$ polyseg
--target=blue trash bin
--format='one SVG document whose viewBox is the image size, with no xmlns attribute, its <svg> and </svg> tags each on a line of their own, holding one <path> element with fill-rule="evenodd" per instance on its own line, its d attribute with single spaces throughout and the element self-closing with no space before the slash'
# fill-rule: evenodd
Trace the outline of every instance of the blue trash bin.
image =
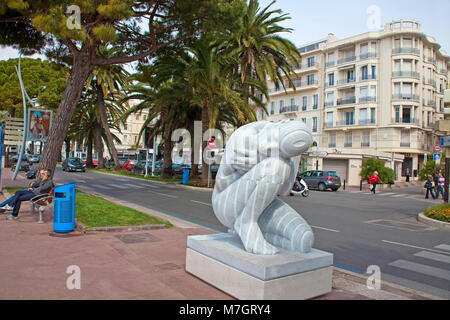
<svg viewBox="0 0 450 320">
<path fill-rule="evenodd" d="M 185 168 L 183 169 L 182 184 L 186 185 L 188 184 L 190 171 L 188 168 Z"/>
<path fill-rule="evenodd" d="M 54 218 L 54 222 L 53 226 L 55 232 L 60 233 L 67 233 L 73 231 L 75 227 L 75 194 L 76 192 L 75 183 L 69 183 L 71 184 L 62 185 L 54 188 L 54 208 L 53 212 Z"/>
</svg>

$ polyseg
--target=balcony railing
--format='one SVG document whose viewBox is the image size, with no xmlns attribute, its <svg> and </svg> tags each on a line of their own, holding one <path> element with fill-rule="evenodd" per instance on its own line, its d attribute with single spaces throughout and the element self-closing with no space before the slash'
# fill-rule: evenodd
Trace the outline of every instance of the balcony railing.
<svg viewBox="0 0 450 320">
<path fill-rule="evenodd" d="M 420 123 L 419 119 L 411 118 L 406 118 L 400 119 L 396 118 L 398 119 L 393 119 L 392 123 L 397 125 L 398 124 L 412 124 L 419 125 Z"/>
<path fill-rule="evenodd" d="M 411 145 L 411 143 L 409 142 L 401 142 L 400 145 L 400 147 L 408 147 L 408 149 Z"/>
<path fill-rule="evenodd" d="M 334 101 L 328 101 L 324 103 L 324 106 L 327 107 L 331 107 L 335 105 Z"/>
<path fill-rule="evenodd" d="M 376 102 L 376 96 L 367 96 L 365 97 L 361 97 L 359 100 L 360 103 L 375 102 Z"/>
<path fill-rule="evenodd" d="M 371 125 L 376 124 L 376 120 L 374 119 L 361 119 L 363 120 L 359 120 L 359 125 Z"/>
<path fill-rule="evenodd" d="M 338 60 L 338 64 L 340 64 L 356 61 L 356 58 L 358 58 L 355 55 L 341 59 Z"/>
<path fill-rule="evenodd" d="M 340 85 L 355 83 L 356 82 L 356 78 L 351 78 L 347 79 L 341 79 L 337 81 L 337 84 Z"/>
<path fill-rule="evenodd" d="M 436 85 L 436 81 L 432 79 L 426 79 L 424 76 L 423 78 L 423 83 L 427 85 L 430 85 L 435 87 Z"/>
<path fill-rule="evenodd" d="M 394 94 L 392 98 L 394 100 L 407 100 L 420 101 L 420 97 L 418 95 L 410 94 Z"/>
<path fill-rule="evenodd" d="M 367 75 L 365 76 L 361 76 L 359 79 L 359 81 L 365 81 L 376 80 L 376 75 Z"/>
<path fill-rule="evenodd" d="M 337 125 L 340 126 L 354 126 L 356 124 L 354 120 L 345 120 L 337 122 Z"/>
<path fill-rule="evenodd" d="M 328 146 L 330 148 L 336 148 L 336 143 L 329 143 Z"/>
<path fill-rule="evenodd" d="M 444 69 L 440 69 L 439 72 L 440 73 L 446 75 L 448 75 L 448 71 Z"/>
<path fill-rule="evenodd" d="M 331 128 L 335 127 L 334 123 L 332 122 L 325 122 L 324 124 L 324 128 Z"/>
<path fill-rule="evenodd" d="M 431 63 L 435 65 L 436 63 L 436 59 L 432 57 L 424 57 L 424 61 Z"/>
<path fill-rule="evenodd" d="M 432 107 L 436 107 L 436 102 L 435 100 L 431 100 L 425 101 L 425 98 L 423 102 L 425 106 Z"/>
<path fill-rule="evenodd" d="M 325 83 L 325 87 L 329 88 L 327 87 L 332 87 L 336 85 L 335 82 L 327 82 Z"/>
<path fill-rule="evenodd" d="M 369 58 L 375 58 L 377 57 L 377 53 L 375 52 L 367 52 L 369 53 L 361 54 L 360 56 L 360 60 L 368 59 Z"/>
<path fill-rule="evenodd" d="M 413 78 L 420 79 L 420 74 L 419 72 L 409 71 L 396 71 L 392 73 L 392 76 L 393 78 L 398 77 L 408 77 Z"/>
<path fill-rule="evenodd" d="M 415 48 L 411 47 L 403 47 L 401 48 L 394 48 L 392 51 L 393 54 L 409 54 L 420 55 L 420 49 Z"/>
<path fill-rule="evenodd" d="M 335 61 L 330 61 L 326 63 L 326 67 L 331 67 L 335 65 Z"/>
<path fill-rule="evenodd" d="M 297 69 L 296 67 L 295 70 L 299 70 L 311 68 L 315 67 L 319 67 L 319 64 L 316 62 L 312 62 L 310 63 L 300 64 Z"/>
<path fill-rule="evenodd" d="M 362 142 L 361 145 L 361 147 L 370 147 L 370 142 Z"/>
<path fill-rule="evenodd" d="M 344 146 L 346 148 L 352 148 L 353 144 L 351 143 L 345 143 Z"/>
<path fill-rule="evenodd" d="M 342 99 L 338 99 L 337 102 L 338 107 L 340 105 L 355 104 L 356 102 L 356 97 L 355 96 L 351 97 Z"/>
<path fill-rule="evenodd" d="M 290 105 L 292 106 L 289 106 L 281 108 L 280 113 L 297 112 L 298 112 L 299 107 L 295 105 Z"/>
</svg>

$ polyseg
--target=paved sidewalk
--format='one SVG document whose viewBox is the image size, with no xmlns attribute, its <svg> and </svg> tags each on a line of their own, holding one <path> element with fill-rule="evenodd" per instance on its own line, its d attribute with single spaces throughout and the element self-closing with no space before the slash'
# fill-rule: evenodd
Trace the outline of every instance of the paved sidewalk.
<svg viewBox="0 0 450 320">
<path fill-rule="evenodd" d="M 73 232 L 67 235 L 58 235 L 52 232 L 52 213 L 47 210 L 44 216 L 45 224 L 37 224 L 38 216 L 31 213 L 31 206 L 24 202 L 18 220 L 7 222 L 5 214 L 0 215 L 0 299 L 146 299 L 169 300 L 226 300 L 234 298 L 185 272 L 186 239 L 190 235 L 209 234 L 215 232 L 209 229 L 175 224 L 174 228 L 136 232 L 83 234 L 79 232 Z M 429 299 L 434 297 L 393 285 L 382 283 L 381 290 L 369 290 L 366 285 L 366 277 L 335 268 L 333 275 L 333 292 L 317 299 L 322 300 L 343 300 L 388 299 L 396 300 L 411 299 Z M 67 267 L 77 265 L 81 271 L 81 290 L 69 290 L 65 284 L 71 275 L 67 273 Z M 14 182 L 4 180 L 4 186 L 25 186 L 28 181 L 20 178 Z M 1 202 L 5 198 L 0 196 Z"/>
</svg>

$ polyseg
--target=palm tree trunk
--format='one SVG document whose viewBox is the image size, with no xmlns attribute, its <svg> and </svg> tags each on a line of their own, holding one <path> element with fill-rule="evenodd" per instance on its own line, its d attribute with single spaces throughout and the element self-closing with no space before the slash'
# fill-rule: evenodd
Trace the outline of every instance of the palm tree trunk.
<svg viewBox="0 0 450 320">
<path fill-rule="evenodd" d="M 105 167 L 104 156 L 103 158 L 104 151 L 102 138 L 101 131 L 101 126 L 98 122 L 95 126 L 94 130 L 95 140 L 95 146 L 98 156 L 98 169 L 104 169 Z"/>
<path fill-rule="evenodd" d="M 73 66 L 66 84 L 66 87 L 57 112 L 54 119 L 50 133 L 41 157 L 39 168 L 42 169 L 50 169 L 54 174 L 59 152 L 61 149 L 77 104 L 81 95 L 85 83 L 93 68 L 92 61 L 94 53 L 95 47 L 86 45 L 73 59 Z"/>
<path fill-rule="evenodd" d="M 171 155 L 173 147 L 173 143 L 171 140 L 171 135 L 169 134 L 165 134 L 164 137 L 164 156 L 162 172 L 162 178 L 168 179 L 172 177 L 172 155 Z"/>
<path fill-rule="evenodd" d="M 205 158 L 203 153 L 205 149 L 206 150 L 208 141 L 203 141 L 204 134 L 207 132 L 210 127 L 210 117 L 209 104 L 209 100 L 210 99 L 206 98 L 204 104 L 202 108 L 202 169 L 201 180 L 206 181 L 208 178 L 209 165 L 205 162 Z"/>
<path fill-rule="evenodd" d="M 70 139 L 67 138 L 63 141 L 65 141 L 65 157 L 68 158 L 70 157 L 71 146 L 71 142 Z"/>
<path fill-rule="evenodd" d="M 93 146 L 93 135 L 91 132 L 88 137 L 87 144 L 87 150 L 86 163 L 86 167 L 91 168 L 93 168 L 93 164 L 92 162 L 93 156 L 92 158 Z"/>
<path fill-rule="evenodd" d="M 107 140 L 108 146 L 116 169 L 119 170 L 121 167 L 119 162 L 118 157 L 117 151 L 115 147 L 108 123 L 107 118 L 106 110 L 105 106 L 103 90 L 102 89 L 98 82 L 97 83 L 97 96 L 98 108 L 103 129 L 104 129 Z"/>
</svg>

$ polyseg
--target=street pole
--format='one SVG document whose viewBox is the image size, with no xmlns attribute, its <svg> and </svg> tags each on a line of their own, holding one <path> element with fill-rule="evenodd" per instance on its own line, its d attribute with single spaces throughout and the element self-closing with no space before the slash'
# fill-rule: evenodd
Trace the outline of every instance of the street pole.
<svg viewBox="0 0 450 320">
<path fill-rule="evenodd" d="M 207 186 L 209 189 L 210 183 L 210 178 L 211 168 L 210 167 L 212 166 L 208 165 L 208 181 Z"/>
<path fill-rule="evenodd" d="M 156 154 L 157 150 L 156 139 L 156 134 L 153 139 L 153 147 L 152 164 L 152 176 L 155 176 L 155 170 Z"/>
<path fill-rule="evenodd" d="M 449 201 L 449 187 L 450 169 L 450 158 L 446 157 L 445 177 L 444 195 L 444 199 L 445 203 L 448 203 Z"/>
</svg>

